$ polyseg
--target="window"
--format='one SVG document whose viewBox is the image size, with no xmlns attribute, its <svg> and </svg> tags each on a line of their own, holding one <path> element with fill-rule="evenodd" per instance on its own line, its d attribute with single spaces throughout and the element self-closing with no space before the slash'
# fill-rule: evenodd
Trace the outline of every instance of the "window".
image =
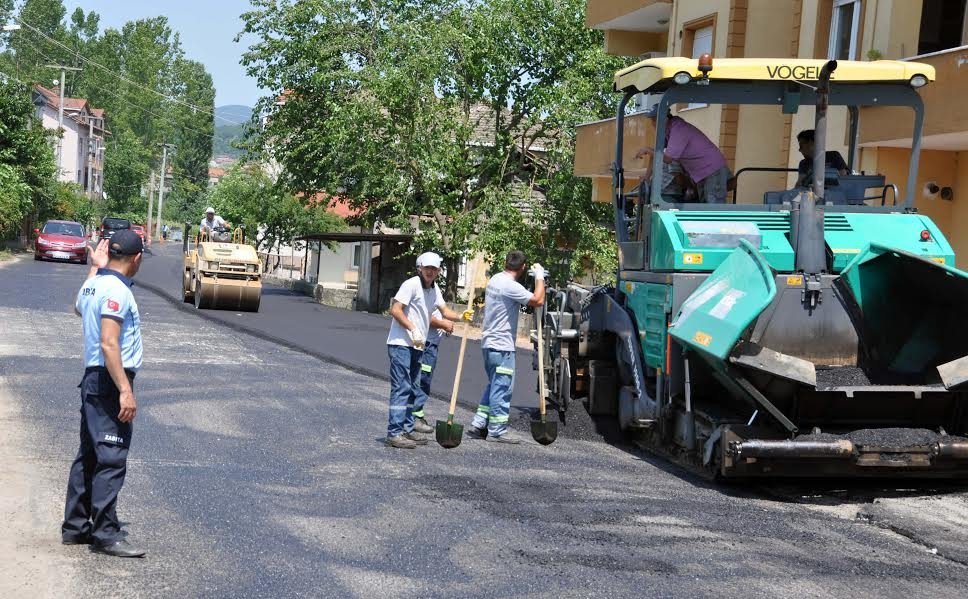
<svg viewBox="0 0 968 599">
<path fill-rule="evenodd" d="M 361 244 L 358 243 L 353 246 L 353 260 L 352 265 L 354 269 L 359 269 L 361 262 Z"/>
<path fill-rule="evenodd" d="M 828 58 L 838 60 L 856 60 L 861 10 L 861 0 L 834 0 L 829 42 Z"/>
<path fill-rule="evenodd" d="M 924 0 L 922 8 L 918 49 L 918 55 L 943 51 L 960 46 L 968 41 L 965 37 L 966 33 L 966 0 Z"/>
<path fill-rule="evenodd" d="M 709 16 L 684 24 L 682 35 L 682 41 L 683 55 L 697 60 L 703 53 L 713 55 L 715 38 L 715 16 Z M 702 108 L 708 105 L 702 103 L 690 103 L 686 109 Z"/>
</svg>

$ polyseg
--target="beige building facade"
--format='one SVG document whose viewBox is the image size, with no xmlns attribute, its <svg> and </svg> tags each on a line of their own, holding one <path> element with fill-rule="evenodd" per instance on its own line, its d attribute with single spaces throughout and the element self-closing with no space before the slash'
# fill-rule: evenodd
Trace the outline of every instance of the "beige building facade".
<svg viewBox="0 0 968 599">
<path fill-rule="evenodd" d="M 924 61 L 937 69 L 937 80 L 921 90 L 926 114 L 916 207 L 934 219 L 960 256 L 959 267 L 968 264 L 968 101 L 968 13 L 965 0 L 587 0 L 586 25 L 604 31 L 606 52 L 628 58 L 630 64 L 647 57 L 668 56 L 697 57 L 706 51 L 714 57 L 787 58 L 835 58 L 843 60 L 891 59 Z M 734 172 L 747 167 L 795 168 L 801 159 L 796 134 L 813 126 L 813 109 L 803 106 L 797 115 L 783 115 L 776 106 L 680 105 L 676 113 L 700 128 L 719 145 Z M 913 125 L 912 112 L 898 109 L 866 108 L 861 110 L 860 150 L 855 158 L 855 170 L 882 174 L 902 191 L 906 186 Z M 578 129 L 575 174 L 593 179 L 595 201 L 611 201 L 611 164 L 614 154 L 615 120 L 584 124 Z M 758 203 L 764 191 L 791 186 L 794 174 L 745 172 L 738 178 L 737 202 Z M 640 114 L 626 120 L 626 169 L 642 169 L 645 164 L 633 158 L 638 148 L 655 143 L 651 122 Z M 846 108 L 835 107 L 828 120 L 828 147 L 848 157 L 848 121 Z"/>
</svg>

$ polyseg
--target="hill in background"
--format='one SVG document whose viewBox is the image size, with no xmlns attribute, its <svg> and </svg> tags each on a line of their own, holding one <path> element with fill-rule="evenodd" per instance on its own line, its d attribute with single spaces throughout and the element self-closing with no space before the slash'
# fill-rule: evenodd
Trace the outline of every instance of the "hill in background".
<svg viewBox="0 0 968 599">
<path fill-rule="evenodd" d="M 229 105 L 216 108 L 215 113 L 215 126 L 213 142 L 213 159 L 222 156 L 237 158 L 243 153 L 232 145 L 235 140 L 242 140 L 245 128 L 249 125 L 253 112 L 253 108 L 239 105 Z"/>
</svg>

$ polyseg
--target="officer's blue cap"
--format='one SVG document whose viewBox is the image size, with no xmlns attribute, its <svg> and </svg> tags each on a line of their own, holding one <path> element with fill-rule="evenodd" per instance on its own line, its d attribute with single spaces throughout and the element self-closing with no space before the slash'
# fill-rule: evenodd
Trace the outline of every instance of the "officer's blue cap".
<svg viewBox="0 0 968 599">
<path fill-rule="evenodd" d="M 135 255 L 142 253 L 144 248 L 141 237 L 136 233 L 129 229 L 123 229 L 114 233 L 110 240 L 109 247 L 110 254 L 114 256 Z"/>
</svg>

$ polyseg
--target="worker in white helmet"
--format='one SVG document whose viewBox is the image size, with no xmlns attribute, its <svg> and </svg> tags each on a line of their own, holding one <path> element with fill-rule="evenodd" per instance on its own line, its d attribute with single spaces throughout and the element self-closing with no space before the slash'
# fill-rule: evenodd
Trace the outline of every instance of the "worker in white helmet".
<svg viewBox="0 0 968 599">
<path fill-rule="evenodd" d="M 208 207 L 202 220 L 200 226 L 200 230 L 209 230 L 210 232 L 217 228 L 225 228 L 229 225 L 220 216 L 216 215 L 216 210 L 212 207 Z"/>
<path fill-rule="evenodd" d="M 419 255 L 417 261 L 418 274 L 403 283 L 393 299 L 390 311 L 392 322 L 387 341 L 390 372 L 390 388 L 389 417 L 386 444 L 391 447 L 412 449 L 429 441 L 415 430 L 414 406 L 416 397 L 420 395 L 421 360 L 430 330 L 431 315 L 436 309 L 444 319 L 453 322 L 472 319 L 474 313 L 469 310 L 459 314 L 447 306 L 440 290 L 435 282 L 440 273 L 442 260 L 436 253 L 429 252 Z"/>
</svg>

